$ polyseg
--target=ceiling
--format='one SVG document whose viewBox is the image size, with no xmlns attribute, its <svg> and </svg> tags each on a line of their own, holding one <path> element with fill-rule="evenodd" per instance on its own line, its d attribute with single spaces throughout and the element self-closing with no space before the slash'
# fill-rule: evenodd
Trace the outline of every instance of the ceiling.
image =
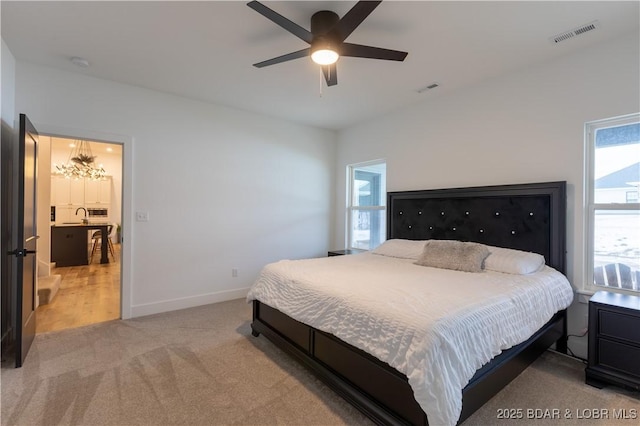
<svg viewBox="0 0 640 426">
<path fill-rule="evenodd" d="M 14 2 L 4 0 L 0 3 L 2 37 L 16 59 L 213 103 L 283 118 L 298 123 L 337 130 L 386 114 L 391 111 L 574 52 L 589 46 L 639 32 L 639 1 L 614 2 L 538 1 L 529 2 L 385 1 L 347 38 L 348 42 L 408 51 L 405 62 L 398 62 L 342 57 L 338 62 L 338 86 L 321 88 L 319 67 L 306 58 L 258 69 L 251 64 L 307 47 L 305 43 L 249 8 L 243 1 L 207 1 L 185 2 L 146 1 Z M 264 1 L 266 5 L 308 30 L 310 17 L 315 11 L 329 9 L 343 16 L 356 1 Z M 549 38 L 596 20 L 598 29 L 556 44 Z M 72 56 L 87 58 L 91 67 L 80 68 L 70 62 Z M 419 89 L 436 82 L 440 87 L 419 93 Z"/>
</svg>

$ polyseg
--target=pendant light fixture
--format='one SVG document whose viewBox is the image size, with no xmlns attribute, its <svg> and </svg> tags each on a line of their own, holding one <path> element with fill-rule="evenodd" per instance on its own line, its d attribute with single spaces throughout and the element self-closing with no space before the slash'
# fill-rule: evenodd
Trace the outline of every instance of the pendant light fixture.
<svg viewBox="0 0 640 426">
<path fill-rule="evenodd" d="M 75 179 L 88 178 L 94 180 L 102 180 L 106 178 L 106 172 L 102 165 L 94 166 L 96 156 L 92 154 L 91 148 L 89 142 L 81 140 L 73 144 L 66 164 L 59 165 L 55 164 L 56 173 L 65 177 Z"/>
</svg>

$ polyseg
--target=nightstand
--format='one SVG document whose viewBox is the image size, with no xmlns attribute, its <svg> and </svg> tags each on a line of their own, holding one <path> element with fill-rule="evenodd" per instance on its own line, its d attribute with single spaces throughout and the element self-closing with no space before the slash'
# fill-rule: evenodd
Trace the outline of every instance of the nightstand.
<svg viewBox="0 0 640 426">
<path fill-rule="evenodd" d="M 361 253 L 366 251 L 367 250 L 353 249 L 345 249 L 341 250 L 336 250 L 328 251 L 328 255 L 329 257 L 333 256 L 337 256 L 353 254 Z"/>
<path fill-rule="evenodd" d="M 599 291 L 593 295 L 589 302 L 588 366 L 585 371 L 586 383 L 596 387 L 601 388 L 607 384 L 612 384 L 633 389 L 640 390 L 640 297 L 603 291 Z"/>
</svg>

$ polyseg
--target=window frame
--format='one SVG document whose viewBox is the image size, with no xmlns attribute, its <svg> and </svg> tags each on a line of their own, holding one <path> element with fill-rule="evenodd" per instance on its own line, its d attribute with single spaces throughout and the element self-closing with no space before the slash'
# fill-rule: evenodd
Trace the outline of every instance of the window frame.
<svg viewBox="0 0 640 426">
<path fill-rule="evenodd" d="M 632 203 L 595 203 L 595 196 L 595 137 L 598 130 L 632 124 L 640 123 L 640 112 L 622 116 L 588 122 L 585 126 L 585 139 L 584 198 L 584 233 L 586 240 L 584 254 L 585 282 L 583 287 L 586 291 L 593 292 L 605 290 L 606 291 L 636 294 L 640 293 L 640 289 L 634 290 L 596 285 L 594 280 L 595 264 L 594 260 L 595 240 L 595 211 L 612 210 L 618 210 L 640 211 L 640 202 Z"/>
<path fill-rule="evenodd" d="M 353 217 L 354 211 L 386 211 L 386 159 L 378 159 L 369 161 L 351 164 L 347 165 L 347 183 L 346 220 L 345 247 L 348 249 L 361 249 L 352 245 L 353 235 Z M 382 187 L 380 201 L 383 204 L 372 206 L 354 206 L 355 174 L 358 169 L 377 165 L 385 165 L 384 182 L 379 183 Z M 386 219 L 380 225 L 382 228 L 382 243 L 386 238 Z M 371 246 L 369 250 L 374 249 Z"/>
</svg>

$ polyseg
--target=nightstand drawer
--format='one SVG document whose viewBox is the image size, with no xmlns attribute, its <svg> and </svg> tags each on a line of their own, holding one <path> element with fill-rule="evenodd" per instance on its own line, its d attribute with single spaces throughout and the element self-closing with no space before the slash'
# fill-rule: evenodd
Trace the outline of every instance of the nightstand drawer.
<svg viewBox="0 0 640 426">
<path fill-rule="evenodd" d="M 601 336 L 621 339 L 632 342 L 640 342 L 640 317 L 604 310 L 599 310 L 599 327 L 598 332 Z"/>
<path fill-rule="evenodd" d="M 598 352 L 599 364 L 604 367 L 607 367 L 640 377 L 640 347 L 631 346 L 601 338 L 598 342 Z"/>
</svg>

